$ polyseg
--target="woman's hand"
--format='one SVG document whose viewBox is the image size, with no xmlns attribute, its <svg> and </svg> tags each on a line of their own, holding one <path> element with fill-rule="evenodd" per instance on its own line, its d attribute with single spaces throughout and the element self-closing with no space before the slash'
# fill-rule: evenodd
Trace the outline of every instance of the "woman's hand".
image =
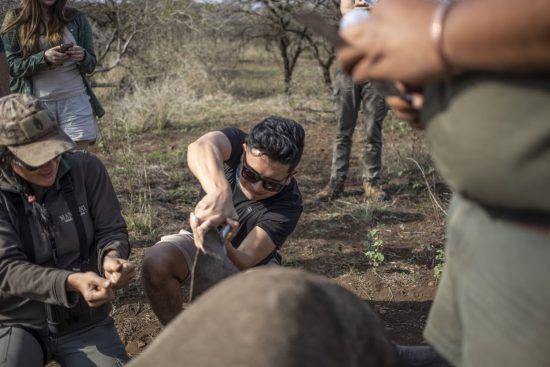
<svg viewBox="0 0 550 367">
<path fill-rule="evenodd" d="M 84 58 L 85 57 L 85 53 L 84 49 L 80 46 L 76 45 L 74 45 L 66 51 L 66 55 L 72 59 L 77 62 L 81 62 Z"/>
<path fill-rule="evenodd" d="M 357 83 L 378 79 L 387 80 L 397 80 L 414 85 L 419 85 L 430 79 L 435 79 L 444 75 L 446 70 L 437 50 L 436 46 L 430 35 L 430 28 L 437 3 L 423 0 L 385 0 L 379 2 L 372 10 L 368 19 L 358 25 L 345 28 L 340 32 L 342 36 L 349 45 L 341 49 L 338 56 L 343 70 L 352 76 L 353 80 Z"/>
<path fill-rule="evenodd" d="M 59 46 L 55 46 L 45 51 L 45 58 L 50 64 L 57 65 L 61 65 L 69 59 L 69 56 L 65 53 L 61 52 L 61 47 Z"/>
<path fill-rule="evenodd" d="M 115 251 L 111 251 L 104 257 L 103 264 L 103 270 L 106 278 L 110 283 L 112 288 L 115 289 L 126 287 L 130 282 L 134 278 L 136 270 L 135 265 L 131 262 L 127 260 L 119 258 L 119 254 Z"/>
<path fill-rule="evenodd" d="M 104 278 L 93 272 L 87 272 L 85 273 L 71 273 L 67 279 L 67 290 L 70 291 L 79 292 L 90 307 L 98 307 L 113 300 L 114 298 L 114 292 L 111 286 L 111 282 Z"/>
</svg>

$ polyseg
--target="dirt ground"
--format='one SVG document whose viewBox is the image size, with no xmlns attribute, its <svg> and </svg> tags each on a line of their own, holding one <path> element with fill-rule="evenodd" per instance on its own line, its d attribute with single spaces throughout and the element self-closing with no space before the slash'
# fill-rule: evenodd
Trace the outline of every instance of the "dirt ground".
<svg viewBox="0 0 550 367">
<path fill-rule="evenodd" d="M 361 160 L 363 131 L 360 125 L 354 136 L 353 158 L 344 197 L 330 203 L 316 203 L 313 199 L 316 192 L 321 189 L 328 179 L 335 126 L 331 112 L 297 108 L 290 116 L 304 125 L 307 136 L 305 153 L 297 177 L 305 202 L 305 210 L 296 230 L 283 247 L 284 266 L 300 268 L 329 277 L 355 294 L 373 307 L 384 321 L 389 335 L 396 342 L 410 344 L 423 342 L 422 332 L 437 285 L 434 271 L 437 250 L 442 248 L 445 236 L 444 227 L 445 215 L 430 195 L 429 190 L 445 209 L 451 195 L 431 166 L 421 132 L 412 130 L 406 125 L 389 117 L 384 127 L 383 184 L 391 198 L 385 203 L 372 203 L 364 200 L 361 194 Z M 175 232 L 181 228 L 187 228 L 187 219 L 199 188 L 186 168 L 185 151 L 187 144 L 208 129 L 223 127 L 227 122 L 221 121 L 204 126 L 169 127 L 161 131 L 148 132 L 132 137 L 131 142 L 112 140 L 101 155 L 111 172 L 124 207 L 130 202 L 139 202 L 136 187 L 132 187 L 130 174 L 124 169 L 120 155 L 128 159 L 124 146 L 130 146 L 132 156 L 137 157 L 147 172 L 146 186 L 151 188 L 146 191 L 154 216 L 151 231 L 134 229 L 131 233 L 134 249 L 131 259 L 139 265 L 145 252 L 161 235 Z M 130 355 L 136 355 L 147 346 L 160 331 L 160 326 L 144 295 L 138 279 L 115 301 L 113 313 L 118 329 Z M 365 254 L 373 238 L 381 244 L 384 261 L 377 267 L 372 266 Z M 246 131 L 263 116 L 259 114 L 234 123 Z"/>
</svg>

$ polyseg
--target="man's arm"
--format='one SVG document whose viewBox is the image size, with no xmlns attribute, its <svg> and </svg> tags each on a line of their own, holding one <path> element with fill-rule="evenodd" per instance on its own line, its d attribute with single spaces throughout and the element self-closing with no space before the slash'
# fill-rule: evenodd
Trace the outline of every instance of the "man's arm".
<svg viewBox="0 0 550 367">
<path fill-rule="evenodd" d="M 350 11 L 354 9 L 354 0 L 340 0 L 340 7 L 341 15 L 344 16 Z"/>
<path fill-rule="evenodd" d="M 445 23 L 444 52 L 458 69 L 479 70 L 510 71 L 515 70 L 519 71 L 550 70 L 550 1 L 532 1 L 527 4 L 519 1 L 478 0 L 457 2 L 455 8 L 451 10 Z"/>
<path fill-rule="evenodd" d="M 240 270 L 246 270 L 256 265 L 276 249 L 276 246 L 269 236 L 267 232 L 258 226 L 255 226 L 240 245 L 238 249 L 236 249 L 228 242 L 226 245 L 228 256 L 234 265 Z"/>
<path fill-rule="evenodd" d="M 232 151 L 231 144 L 228 138 L 221 132 L 217 131 L 206 134 L 188 146 L 187 159 L 188 166 L 193 174 L 199 181 L 206 194 L 204 198 L 198 203 L 195 209 L 195 216 L 202 222 L 208 220 L 212 220 L 214 225 L 219 225 L 225 222 L 226 218 L 238 218 L 232 202 L 232 193 L 231 188 L 224 174 L 223 162 L 229 159 Z"/>
<path fill-rule="evenodd" d="M 443 52 L 456 73 L 472 70 L 501 71 L 516 72 L 549 71 L 550 65 L 550 1 L 531 1 L 527 7 L 523 2 L 499 0 L 464 0 L 455 3 L 449 12 L 444 22 L 443 41 Z M 423 0 L 383 0 L 374 8 L 369 19 L 354 27 L 349 27 L 342 31 L 343 38 L 352 46 L 342 49 L 339 55 L 343 69 L 351 74 L 356 82 L 372 79 L 382 79 L 395 80 L 413 84 L 421 84 L 429 80 L 443 78 L 447 71 L 441 59 L 434 41 L 430 38 L 430 29 L 437 4 Z"/>
</svg>

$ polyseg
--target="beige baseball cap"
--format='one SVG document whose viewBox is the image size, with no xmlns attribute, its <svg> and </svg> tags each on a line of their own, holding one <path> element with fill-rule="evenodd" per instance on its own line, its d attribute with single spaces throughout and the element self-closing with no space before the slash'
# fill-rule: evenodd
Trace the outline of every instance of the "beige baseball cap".
<svg viewBox="0 0 550 367">
<path fill-rule="evenodd" d="M 32 167 L 41 166 L 57 156 L 75 147 L 75 143 L 61 130 L 54 115 L 48 111 L 45 105 L 34 96 L 27 94 L 12 94 L 0 99 L 0 145 L 10 150 L 19 160 Z"/>
</svg>

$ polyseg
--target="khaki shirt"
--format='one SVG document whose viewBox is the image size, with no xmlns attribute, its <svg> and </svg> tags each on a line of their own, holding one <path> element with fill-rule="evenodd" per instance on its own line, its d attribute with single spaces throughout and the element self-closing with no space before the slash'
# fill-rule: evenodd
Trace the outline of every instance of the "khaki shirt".
<svg viewBox="0 0 550 367">
<path fill-rule="evenodd" d="M 524 76 L 505 76 L 484 74 L 462 76 L 446 83 L 426 86 L 425 105 L 422 118 L 427 127 L 427 138 L 436 166 L 454 191 L 483 204 L 510 209 L 550 212 L 550 75 Z"/>
</svg>

